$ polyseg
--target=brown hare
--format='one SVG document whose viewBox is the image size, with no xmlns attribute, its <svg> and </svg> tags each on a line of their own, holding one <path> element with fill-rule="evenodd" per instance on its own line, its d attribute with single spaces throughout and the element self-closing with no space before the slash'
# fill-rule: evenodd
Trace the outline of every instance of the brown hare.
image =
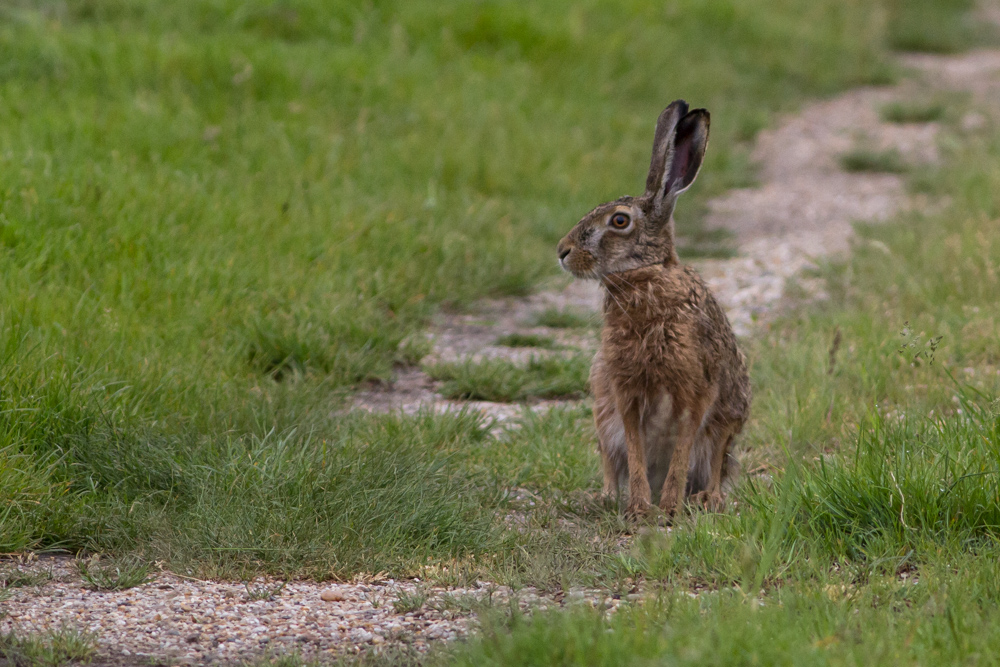
<svg viewBox="0 0 1000 667">
<path fill-rule="evenodd" d="M 599 449 L 604 463 L 604 494 L 616 496 L 628 476 L 628 515 L 642 516 L 652 508 L 652 490 L 659 490 L 659 508 L 673 516 L 688 495 L 718 510 L 723 506 L 723 494 L 739 466 L 729 450 L 748 417 L 751 395 L 747 366 L 727 317 L 698 274 L 680 263 L 675 249 L 673 213 L 677 197 L 693 183 L 702 163 L 709 135 L 709 113 L 703 109 L 688 110 L 687 103 L 679 99 L 668 106 L 658 117 L 645 193 L 638 197 L 624 197 L 591 210 L 558 244 L 559 264 L 578 278 L 600 279 L 604 289 L 602 340 L 590 372 Z"/>
</svg>

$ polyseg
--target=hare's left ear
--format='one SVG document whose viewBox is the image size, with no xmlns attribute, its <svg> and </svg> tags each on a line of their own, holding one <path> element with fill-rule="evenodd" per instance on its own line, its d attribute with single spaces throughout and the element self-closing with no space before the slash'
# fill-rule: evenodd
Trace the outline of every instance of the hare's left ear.
<svg viewBox="0 0 1000 667">
<path fill-rule="evenodd" d="M 661 114 L 657 123 L 650 169 L 647 179 L 645 195 L 652 199 L 656 216 L 669 217 L 673 210 L 677 197 L 693 183 L 702 164 L 709 136 L 710 115 L 706 109 L 688 110 L 688 105 L 681 99 L 670 104 Z"/>
</svg>

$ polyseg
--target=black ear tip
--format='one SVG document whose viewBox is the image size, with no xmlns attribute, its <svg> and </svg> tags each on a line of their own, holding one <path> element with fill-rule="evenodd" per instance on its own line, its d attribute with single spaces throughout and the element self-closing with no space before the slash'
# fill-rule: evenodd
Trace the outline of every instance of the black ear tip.
<svg viewBox="0 0 1000 667">
<path fill-rule="evenodd" d="M 710 124 L 710 114 L 705 108 L 693 109 L 683 117 L 679 124 L 680 126 L 690 128 L 696 127 L 702 125 L 707 129 Z"/>
<path fill-rule="evenodd" d="M 669 104 L 664 110 L 664 114 L 672 110 L 677 110 L 680 116 L 682 117 L 688 113 L 689 107 L 688 103 L 682 99 L 677 99 Z"/>
</svg>

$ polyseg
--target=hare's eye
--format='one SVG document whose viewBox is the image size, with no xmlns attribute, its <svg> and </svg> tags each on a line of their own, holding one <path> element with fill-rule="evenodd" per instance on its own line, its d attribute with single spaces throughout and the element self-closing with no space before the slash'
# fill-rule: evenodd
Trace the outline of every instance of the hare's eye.
<svg viewBox="0 0 1000 667">
<path fill-rule="evenodd" d="M 616 213 L 610 218 L 609 222 L 612 227 L 618 229 L 624 229 L 628 227 L 631 221 L 629 216 L 621 212 Z"/>
</svg>

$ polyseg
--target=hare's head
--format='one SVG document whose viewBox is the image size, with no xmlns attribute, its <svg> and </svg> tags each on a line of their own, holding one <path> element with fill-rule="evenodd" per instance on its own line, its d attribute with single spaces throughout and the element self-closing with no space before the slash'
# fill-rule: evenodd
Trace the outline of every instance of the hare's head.
<svg viewBox="0 0 1000 667">
<path fill-rule="evenodd" d="M 598 206 L 585 216 L 558 244 L 560 266 L 578 277 L 593 278 L 663 262 L 675 257 L 672 216 L 678 196 L 693 183 L 702 163 L 709 135 L 709 113 L 703 109 L 688 110 L 687 102 L 679 100 L 670 104 L 659 116 L 656 127 L 651 163 L 644 194 L 638 197 L 626 197 Z"/>
</svg>

